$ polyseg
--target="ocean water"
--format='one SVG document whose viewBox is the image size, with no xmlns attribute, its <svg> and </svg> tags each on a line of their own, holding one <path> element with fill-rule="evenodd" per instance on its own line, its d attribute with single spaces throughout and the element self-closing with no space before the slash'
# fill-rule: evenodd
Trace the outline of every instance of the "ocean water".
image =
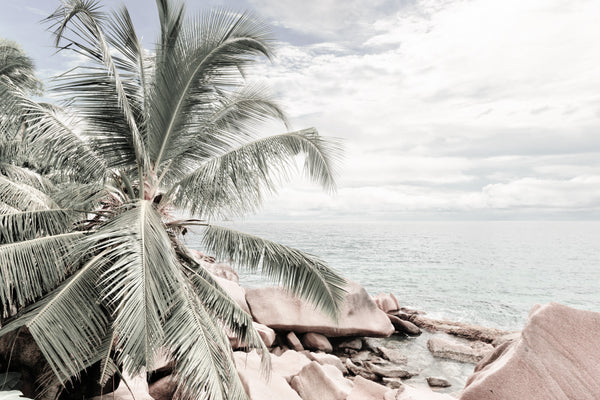
<svg viewBox="0 0 600 400">
<path fill-rule="evenodd" d="M 442 222 L 337 223 L 315 222 L 277 222 L 232 224 L 237 229 L 285 244 L 319 256 L 344 276 L 363 285 L 370 294 L 393 293 L 402 305 L 425 311 L 430 316 L 509 330 L 522 330 L 530 308 L 537 303 L 558 302 L 578 308 L 600 312 L 600 221 L 576 221 L 529 222 L 519 221 L 479 221 L 467 222 L 446 221 Z M 409 357 L 409 366 L 422 373 L 410 383 L 425 386 L 425 376 L 447 377 L 454 384 L 450 392 L 460 389 L 473 369 L 473 365 L 434 359 L 425 347 L 429 333 L 415 338 L 396 336 L 386 340 L 386 345 L 404 352 Z M 255 287 L 269 285 L 261 276 L 241 271 L 240 279 L 242 286 Z M 201 250 L 199 231 L 186 239 L 187 245 Z"/>
</svg>

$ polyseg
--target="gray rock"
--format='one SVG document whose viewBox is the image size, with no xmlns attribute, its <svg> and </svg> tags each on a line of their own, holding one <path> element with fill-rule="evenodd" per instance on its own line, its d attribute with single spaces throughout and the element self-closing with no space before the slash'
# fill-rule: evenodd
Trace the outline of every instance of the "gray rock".
<svg viewBox="0 0 600 400">
<path fill-rule="evenodd" d="M 392 389 L 396 389 L 401 388 L 403 384 L 401 379 L 399 378 L 391 378 L 383 377 L 381 381 L 385 384 L 384 385 Z"/>
<path fill-rule="evenodd" d="M 487 343 L 477 341 L 469 343 L 462 343 L 455 340 L 448 339 L 441 337 L 434 336 L 428 340 L 427 347 L 434 356 L 442 358 L 450 359 L 461 362 L 470 363 L 477 363 L 494 350 L 493 346 Z"/>
<path fill-rule="evenodd" d="M 399 351 L 381 346 L 380 345 L 377 349 L 377 350 L 382 357 L 387 360 L 393 363 L 405 365 L 407 362 L 407 357 L 400 353 Z"/>
<path fill-rule="evenodd" d="M 385 364 L 379 364 L 371 363 L 367 362 L 366 364 L 369 370 L 379 377 L 408 379 L 418 374 L 407 371 L 397 365 L 389 363 Z"/>
<path fill-rule="evenodd" d="M 396 332 L 405 333 L 409 335 L 419 335 L 422 333 L 420 328 L 411 322 L 406 320 L 401 319 L 396 316 L 388 314 L 388 318 L 389 318 Z"/>
<path fill-rule="evenodd" d="M 452 385 L 446 379 L 434 377 L 427 377 L 426 379 L 429 386 L 432 387 L 449 387 Z"/>
<path fill-rule="evenodd" d="M 357 351 L 361 350 L 363 346 L 362 340 L 359 338 L 354 338 L 356 339 L 347 340 L 340 343 L 337 346 L 338 349 L 349 349 Z"/>
</svg>

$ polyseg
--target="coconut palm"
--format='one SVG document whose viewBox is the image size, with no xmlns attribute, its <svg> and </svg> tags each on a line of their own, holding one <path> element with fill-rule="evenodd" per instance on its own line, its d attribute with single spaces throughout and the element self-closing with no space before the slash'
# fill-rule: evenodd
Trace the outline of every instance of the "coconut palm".
<svg viewBox="0 0 600 400">
<path fill-rule="evenodd" d="M 345 281 L 316 256 L 225 227 L 214 225 L 211 221 L 242 216 L 257 210 L 264 195 L 270 194 L 296 165 L 298 155 L 304 156 L 304 172 L 328 191 L 335 187 L 331 161 L 337 150 L 335 142 L 323 140 L 313 128 L 266 137 L 259 135 L 260 123 L 273 118 L 288 127 L 285 115 L 261 85 L 249 85 L 244 77 L 258 58 L 272 56 L 272 40 L 263 23 L 247 14 L 216 11 L 186 19 L 183 6 L 164 0 L 157 0 L 161 32 L 154 51 L 144 50 L 125 7 L 106 14 L 94 0 L 67 0 L 49 18 L 58 48 L 80 54 L 87 61 L 57 78 L 56 91 L 64 97 L 62 107 L 41 105 L 31 100 L 15 85 L 0 86 L 6 114 L 17 115 L 26 121 L 23 139 L 33 157 L 44 160 L 44 185 L 37 186 L 1 175 L 0 181 L 0 261 L 0 310 L 4 319 L 0 336 L 28 329 L 48 361 L 54 378 L 64 384 L 92 364 L 100 362 L 102 383 L 120 369 L 135 374 L 154 367 L 158 353 L 166 348 L 175 362 L 179 398 L 241 399 L 246 397 L 232 361 L 230 345 L 224 331 L 235 333 L 248 348 L 261 349 L 268 369 L 268 354 L 249 318 L 183 245 L 182 234 L 190 225 L 202 227 L 204 249 L 219 258 L 261 273 L 335 317 L 342 303 Z"/>
</svg>

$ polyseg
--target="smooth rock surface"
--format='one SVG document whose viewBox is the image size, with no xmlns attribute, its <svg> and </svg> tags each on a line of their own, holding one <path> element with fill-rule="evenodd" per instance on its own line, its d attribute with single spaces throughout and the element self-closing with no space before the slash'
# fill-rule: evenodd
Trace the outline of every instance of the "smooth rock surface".
<svg viewBox="0 0 600 400">
<path fill-rule="evenodd" d="M 319 352 L 312 352 L 307 355 L 311 361 L 315 361 L 322 365 L 331 365 L 339 369 L 342 373 L 347 374 L 347 369 L 344 365 L 342 361 L 337 356 L 330 354 Z"/>
<path fill-rule="evenodd" d="M 149 384 L 149 392 L 150 396 L 156 400 L 172 400 L 178 385 L 177 386 L 177 381 L 173 375 L 169 375 L 164 377 L 153 383 Z M 110 395 L 105 395 L 104 398 L 110 398 Z"/>
<path fill-rule="evenodd" d="M 305 349 L 297 336 L 294 332 L 289 332 L 286 336 L 286 341 L 291 350 L 297 351 L 301 351 Z"/>
<path fill-rule="evenodd" d="M 364 336 L 385 337 L 389 336 L 394 332 L 394 328 L 384 312 L 380 310 L 362 286 L 349 280 L 346 289 L 345 302 L 337 323 L 316 309 L 311 305 L 291 295 L 280 288 L 272 287 L 246 290 L 246 299 L 255 320 L 277 330 L 293 331 L 297 333 L 306 333 L 311 332 L 320 333 L 328 337 L 353 336 Z"/>
<path fill-rule="evenodd" d="M 376 296 L 373 299 L 380 310 L 387 313 L 401 309 L 399 303 L 396 297 L 392 294 L 387 294 L 381 293 Z"/>
<path fill-rule="evenodd" d="M 451 359 L 457 361 L 469 363 L 477 363 L 494 350 L 493 346 L 487 343 L 477 341 L 469 343 L 462 343 L 458 341 L 436 336 L 434 336 L 428 340 L 427 347 L 434 356 L 442 358 Z"/>
<path fill-rule="evenodd" d="M 427 377 L 426 380 L 429 386 L 432 387 L 450 387 L 451 385 L 446 379 L 435 377 Z"/>
<path fill-rule="evenodd" d="M 335 367 L 328 365 L 322 365 L 313 361 L 302 369 L 297 375 L 293 377 L 290 383 L 291 387 L 298 393 L 303 400 L 345 400 L 352 389 L 353 385 L 351 381 L 343 377 L 342 373 Z"/>
<path fill-rule="evenodd" d="M 393 326 L 396 331 L 401 333 L 405 333 L 409 335 L 421 335 L 421 329 L 411 322 L 400 318 L 396 316 L 388 314 L 388 317 Z"/>
<path fill-rule="evenodd" d="M 234 281 L 219 277 L 220 276 L 214 276 L 214 278 L 218 283 L 231 298 L 246 312 L 250 315 L 250 310 L 246 301 L 245 296 L 245 289 L 240 286 L 239 284 Z"/>
<path fill-rule="evenodd" d="M 391 391 L 389 388 L 366 379 L 358 375 L 353 381 L 354 385 L 351 392 L 347 398 L 347 400 L 383 400 L 385 394 Z"/>
<path fill-rule="evenodd" d="M 383 364 L 383 365 L 371 363 L 367 363 L 368 369 L 375 374 L 380 377 L 393 378 L 408 379 L 416 375 L 416 373 L 410 372 L 399 366 L 395 364 Z"/>
<path fill-rule="evenodd" d="M 396 350 L 381 346 L 377 347 L 378 353 L 385 359 L 393 363 L 402 365 L 406 364 L 408 360 L 406 356 Z"/>
<path fill-rule="evenodd" d="M 256 330 L 264 343 L 266 347 L 272 347 L 274 343 L 276 338 L 276 334 L 274 330 L 268 327 L 267 326 L 253 321 L 253 325 Z"/>
<path fill-rule="evenodd" d="M 329 352 L 333 351 L 333 348 L 326 336 L 316 333 L 310 332 L 305 334 L 302 338 L 302 343 L 305 349 L 308 349 L 317 351 L 321 351 L 329 353 Z"/>
<path fill-rule="evenodd" d="M 149 393 L 149 387 L 146 378 L 146 373 L 144 372 L 139 375 L 131 376 L 125 372 L 123 372 L 123 379 L 127 382 L 128 386 L 122 381 L 114 392 L 106 393 L 102 396 L 91 397 L 91 400 L 100 400 L 108 398 L 112 400 L 154 400 L 152 396 Z"/>
<path fill-rule="evenodd" d="M 411 313 L 407 312 L 410 316 L 409 319 L 412 323 L 421 328 L 433 332 L 443 332 L 470 340 L 474 340 L 491 343 L 498 338 L 504 336 L 513 332 L 463 323 L 444 320 L 438 320 L 427 317 L 420 312 Z"/>
<path fill-rule="evenodd" d="M 600 313 L 578 310 L 554 303 L 542 306 L 536 305 L 530 313 L 528 321 L 519 339 L 499 346 L 494 353 L 477 365 L 476 371 L 469 379 L 460 399 L 465 400 L 519 399 L 536 400 L 556 400 L 560 399 L 597 400 L 600 396 Z"/>
</svg>

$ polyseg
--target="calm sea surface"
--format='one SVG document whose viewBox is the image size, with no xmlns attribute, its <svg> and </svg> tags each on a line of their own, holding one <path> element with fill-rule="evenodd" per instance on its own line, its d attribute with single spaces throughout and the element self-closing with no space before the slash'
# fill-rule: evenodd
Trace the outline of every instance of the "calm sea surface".
<svg viewBox="0 0 600 400">
<path fill-rule="evenodd" d="M 425 310 L 429 315 L 505 329 L 521 329 L 531 307 L 536 303 L 558 302 L 579 308 L 600 311 L 600 222 L 528 222 L 496 221 L 459 222 L 342 223 L 258 222 L 236 224 L 234 228 L 286 244 L 319 256 L 348 278 L 361 283 L 372 296 L 382 292 L 395 294 L 403 305 Z M 242 284 L 254 287 L 269 284 L 261 276 L 242 273 Z M 201 249 L 198 235 L 191 234 L 186 241 L 192 247 Z"/>
<path fill-rule="evenodd" d="M 578 308 L 600 311 L 600 222 L 509 222 L 505 221 L 479 222 L 318 223 L 247 223 L 232 225 L 237 229 L 289 245 L 319 256 L 348 278 L 361 283 L 372 296 L 382 292 L 395 294 L 402 305 L 424 310 L 431 316 L 511 330 L 521 330 L 533 304 L 555 301 Z M 426 332 L 419 337 L 396 335 L 382 340 L 385 346 L 395 348 L 407 356 L 409 369 L 420 373 L 408 382 L 414 386 L 427 387 L 425 376 L 445 377 L 453 386 L 442 391 L 449 392 L 461 390 L 475 365 L 434 358 L 428 350 L 426 343 L 431 334 Z M 239 277 L 243 286 L 255 287 L 269 284 L 262 277 L 242 272 Z M 186 242 L 193 248 L 201 249 L 199 232 L 187 236 Z"/>
</svg>

